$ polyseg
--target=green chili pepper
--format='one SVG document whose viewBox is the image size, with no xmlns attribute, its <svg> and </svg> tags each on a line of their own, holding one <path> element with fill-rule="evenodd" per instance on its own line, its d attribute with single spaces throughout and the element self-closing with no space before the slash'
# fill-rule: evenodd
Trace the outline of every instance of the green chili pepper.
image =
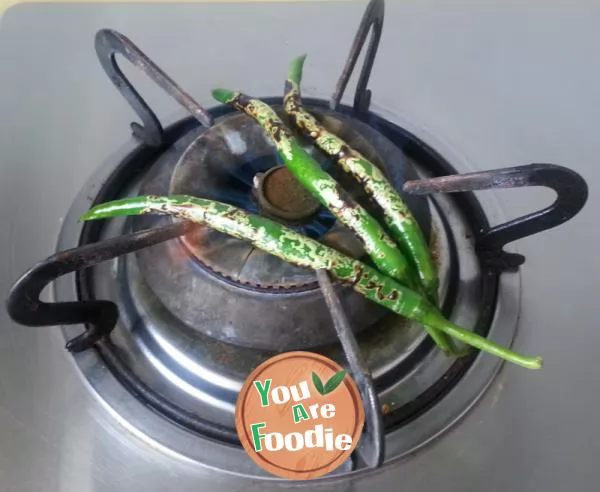
<svg viewBox="0 0 600 492">
<path fill-rule="evenodd" d="M 378 167 L 336 135 L 328 131 L 309 113 L 304 108 L 301 100 L 300 86 L 305 58 L 304 54 L 292 62 L 285 85 L 284 109 L 298 128 L 306 135 L 312 138 L 320 149 L 336 160 L 343 170 L 352 175 L 364 186 L 365 190 L 383 210 L 386 224 L 404 255 L 411 262 L 430 301 L 437 306 L 439 281 L 436 267 L 429 248 L 417 222 L 409 209 Z"/>
<path fill-rule="evenodd" d="M 379 223 L 344 190 L 321 167 L 301 146 L 279 118 L 273 109 L 261 101 L 242 94 L 221 89 L 213 90 L 213 96 L 222 103 L 229 104 L 253 118 L 259 123 L 276 147 L 284 163 L 301 184 L 339 219 L 345 225 L 356 233 L 376 266 L 388 275 L 412 286 L 414 282 L 407 262 L 392 240 L 381 227 Z"/>
<path fill-rule="evenodd" d="M 445 319 L 436 308 L 423 297 L 375 269 L 318 242 L 268 219 L 247 212 L 227 204 L 188 196 L 159 197 L 155 196 L 142 196 L 113 201 L 95 206 L 82 216 L 81 220 L 103 219 L 112 217 L 148 214 L 165 214 L 206 225 L 216 230 L 240 239 L 251 241 L 255 247 L 295 265 L 315 269 L 326 269 L 337 279 L 350 285 L 360 294 L 400 315 L 420 323 L 425 327 L 437 329 L 474 347 L 529 369 L 538 369 L 542 367 L 542 359 L 524 356 L 462 328 Z"/>
<path fill-rule="evenodd" d="M 387 234 L 374 219 L 343 190 L 302 148 L 272 109 L 260 100 L 250 98 L 244 94 L 221 90 L 215 90 L 212 95 L 221 102 L 230 104 L 252 117 L 262 126 L 278 149 L 282 158 L 290 170 L 304 186 L 337 216 L 344 224 L 357 233 L 375 264 L 380 270 L 411 288 L 419 288 L 418 282 L 413 275 L 413 270 Z M 428 330 L 430 335 L 440 349 L 448 353 L 456 353 L 455 349 L 448 338 L 435 330 Z"/>
<path fill-rule="evenodd" d="M 272 108 L 263 102 L 239 92 L 235 93 L 224 89 L 213 90 L 213 96 L 222 103 L 229 104 L 253 118 L 259 123 L 276 147 L 282 159 L 288 168 L 305 187 L 344 224 L 355 232 L 364 245 L 367 252 L 375 264 L 381 271 L 398 280 L 410 288 L 419 289 L 420 285 L 413 274 L 413 270 L 393 241 L 376 220 L 347 193 L 339 185 L 300 145 Z M 456 354 L 456 349 L 445 335 L 433 329 L 428 329 L 429 334 L 440 349 L 449 354 Z"/>
</svg>

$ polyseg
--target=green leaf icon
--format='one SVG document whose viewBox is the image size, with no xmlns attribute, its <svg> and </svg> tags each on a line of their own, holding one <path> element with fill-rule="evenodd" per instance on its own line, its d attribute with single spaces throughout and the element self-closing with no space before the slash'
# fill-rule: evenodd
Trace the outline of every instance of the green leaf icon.
<svg viewBox="0 0 600 492">
<path fill-rule="evenodd" d="M 342 370 L 332 376 L 326 383 L 324 387 L 324 392 L 321 394 L 327 394 L 333 392 L 342 382 L 346 374 L 346 370 Z"/>
<path fill-rule="evenodd" d="M 318 392 L 322 395 L 324 394 L 324 387 L 322 382 L 319 377 L 316 373 L 312 372 L 312 378 L 313 384 Z"/>
</svg>

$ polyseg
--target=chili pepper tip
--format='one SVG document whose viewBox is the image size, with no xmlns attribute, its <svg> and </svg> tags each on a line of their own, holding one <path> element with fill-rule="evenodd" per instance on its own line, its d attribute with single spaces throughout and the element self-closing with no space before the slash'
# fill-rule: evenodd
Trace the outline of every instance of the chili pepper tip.
<svg viewBox="0 0 600 492">
<path fill-rule="evenodd" d="M 92 210 L 91 210 L 80 216 L 78 220 L 81 222 L 87 221 L 89 220 L 93 220 L 97 218 Z"/>
<path fill-rule="evenodd" d="M 235 92 L 232 91 L 227 89 L 218 88 L 211 91 L 213 97 L 218 101 L 224 104 L 225 104 L 229 103 L 233 98 L 234 100 Z"/>
<path fill-rule="evenodd" d="M 542 369 L 543 367 L 543 361 L 542 357 L 539 357 L 535 358 L 533 363 L 532 364 L 531 368 L 534 369 Z"/>
<path fill-rule="evenodd" d="M 288 79 L 295 84 L 299 85 L 302 77 L 303 67 L 307 55 L 304 54 L 297 57 L 291 62 L 289 71 L 288 75 Z"/>
<path fill-rule="evenodd" d="M 147 201 L 152 197 L 144 196 L 138 196 L 140 197 L 127 198 L 121 199 L 106 203 L 97 205 L 91 208 L 79 218 L 79 221 L 86 221 L 133 215 L 138 215 L 144 213 L 147 208 Z"/>
</svg>

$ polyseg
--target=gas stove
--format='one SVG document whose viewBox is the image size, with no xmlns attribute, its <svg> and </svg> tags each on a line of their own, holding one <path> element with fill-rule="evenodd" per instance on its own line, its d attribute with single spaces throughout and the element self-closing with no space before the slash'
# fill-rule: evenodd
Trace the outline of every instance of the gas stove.
<svg viewBox="0 0 600 492">
<path fill-rule="evenodd" d="M 126 196 L 187 194 L 222 201 L 291 225 L 304 234 L 358 258 L 365 254 L 351 233 L 292 181 L 259 126 L 246 116 L 226 106 L 202 107 L 129 39 L 118 31 L 102 28 L 95 37 L 96 54 L 107 76 L 140 118 L 131 125 L 137 145 L 98 168 L 73 203 L 63 222 L 56 254 L 31 267 L 12 287 L 6 306 L 12 319 L 21 325 L 60 327 L 79 374 L 110 413 L 129 431 L 163 451 L 219 472 L 261 480 L 272 480 L 246 456 L 235 433 L 234 403 L 244 380 L 257 365 L 277 353 L 311 349 L 349 367 L 361 385 L 367 418 L 366 437 L 351 460 L 323 481 L 346 482 L 378 468 L 392 467 L 453 427 L 488 389 L 502 366 L 501 360 L 476 352 L 454 361 L 440 353 L 420 326 L 386 312 L 342 285 L 324 286 L 316 272 L 295 267 L 252 247 L 247 243 L 197 225 L 158 215 L 84 223 L 77 219 L 93 205 Z M 555 228 L 575 216 L 587 202 L 587 183 L 572 169 L 552 164 L 531 164 L 479 172 L 464 171 L 410 131 L 370 108 L 369 78 L 381 38 L 384 13 L 384 0 L 373 0 L 368 4 L 331 100 L 304 98 L 308 110 L 382 168 L 414 213 L 434 252 L 440 274 L 443 312 L 455 323 L 509 347 L 517 333 L 521 294 L 518 270 L 528 259 L 511 249 L 514 241 Z M 115 55 L 121 55 L 182 105 L 191 114 L 165 127 L 120 69 Z M 558 196 L 551 206 L 508 221 L 484 190 L 540 186 L 552 188 Z M 368 209 L 372 206 L 355 185 L 321 155 L 313 154 L 325 168 Z M 363 48 L 365 55 L 352 106 L 340 103 Z M 349 324 L 345 331 L 338 328 L 328 296 L 339 300 Z M 260 97 L 281 113 L 282 96 L 267 94 Z M 53 302 L 40 301 L 40 292 L 52 283 Z M 140 407 L 151 410 L 140 417 Z"/>
</svg>

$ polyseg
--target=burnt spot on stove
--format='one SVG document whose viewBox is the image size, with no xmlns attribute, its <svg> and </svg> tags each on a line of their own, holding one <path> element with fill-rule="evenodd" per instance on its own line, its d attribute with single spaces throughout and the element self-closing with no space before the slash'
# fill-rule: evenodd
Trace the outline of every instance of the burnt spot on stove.
<svg viewBox="0 0 600 492">
<path fill-rule="evenodd" d="M 434 263 L 437 269 L 440 269 L 442 265 L 442 257 L 440 249 L 441 247 L 441 239 L 438 231 L 435 227 L 431 229 L 430 236 L 429 249 L 433 263 Z"/>
</svg>

